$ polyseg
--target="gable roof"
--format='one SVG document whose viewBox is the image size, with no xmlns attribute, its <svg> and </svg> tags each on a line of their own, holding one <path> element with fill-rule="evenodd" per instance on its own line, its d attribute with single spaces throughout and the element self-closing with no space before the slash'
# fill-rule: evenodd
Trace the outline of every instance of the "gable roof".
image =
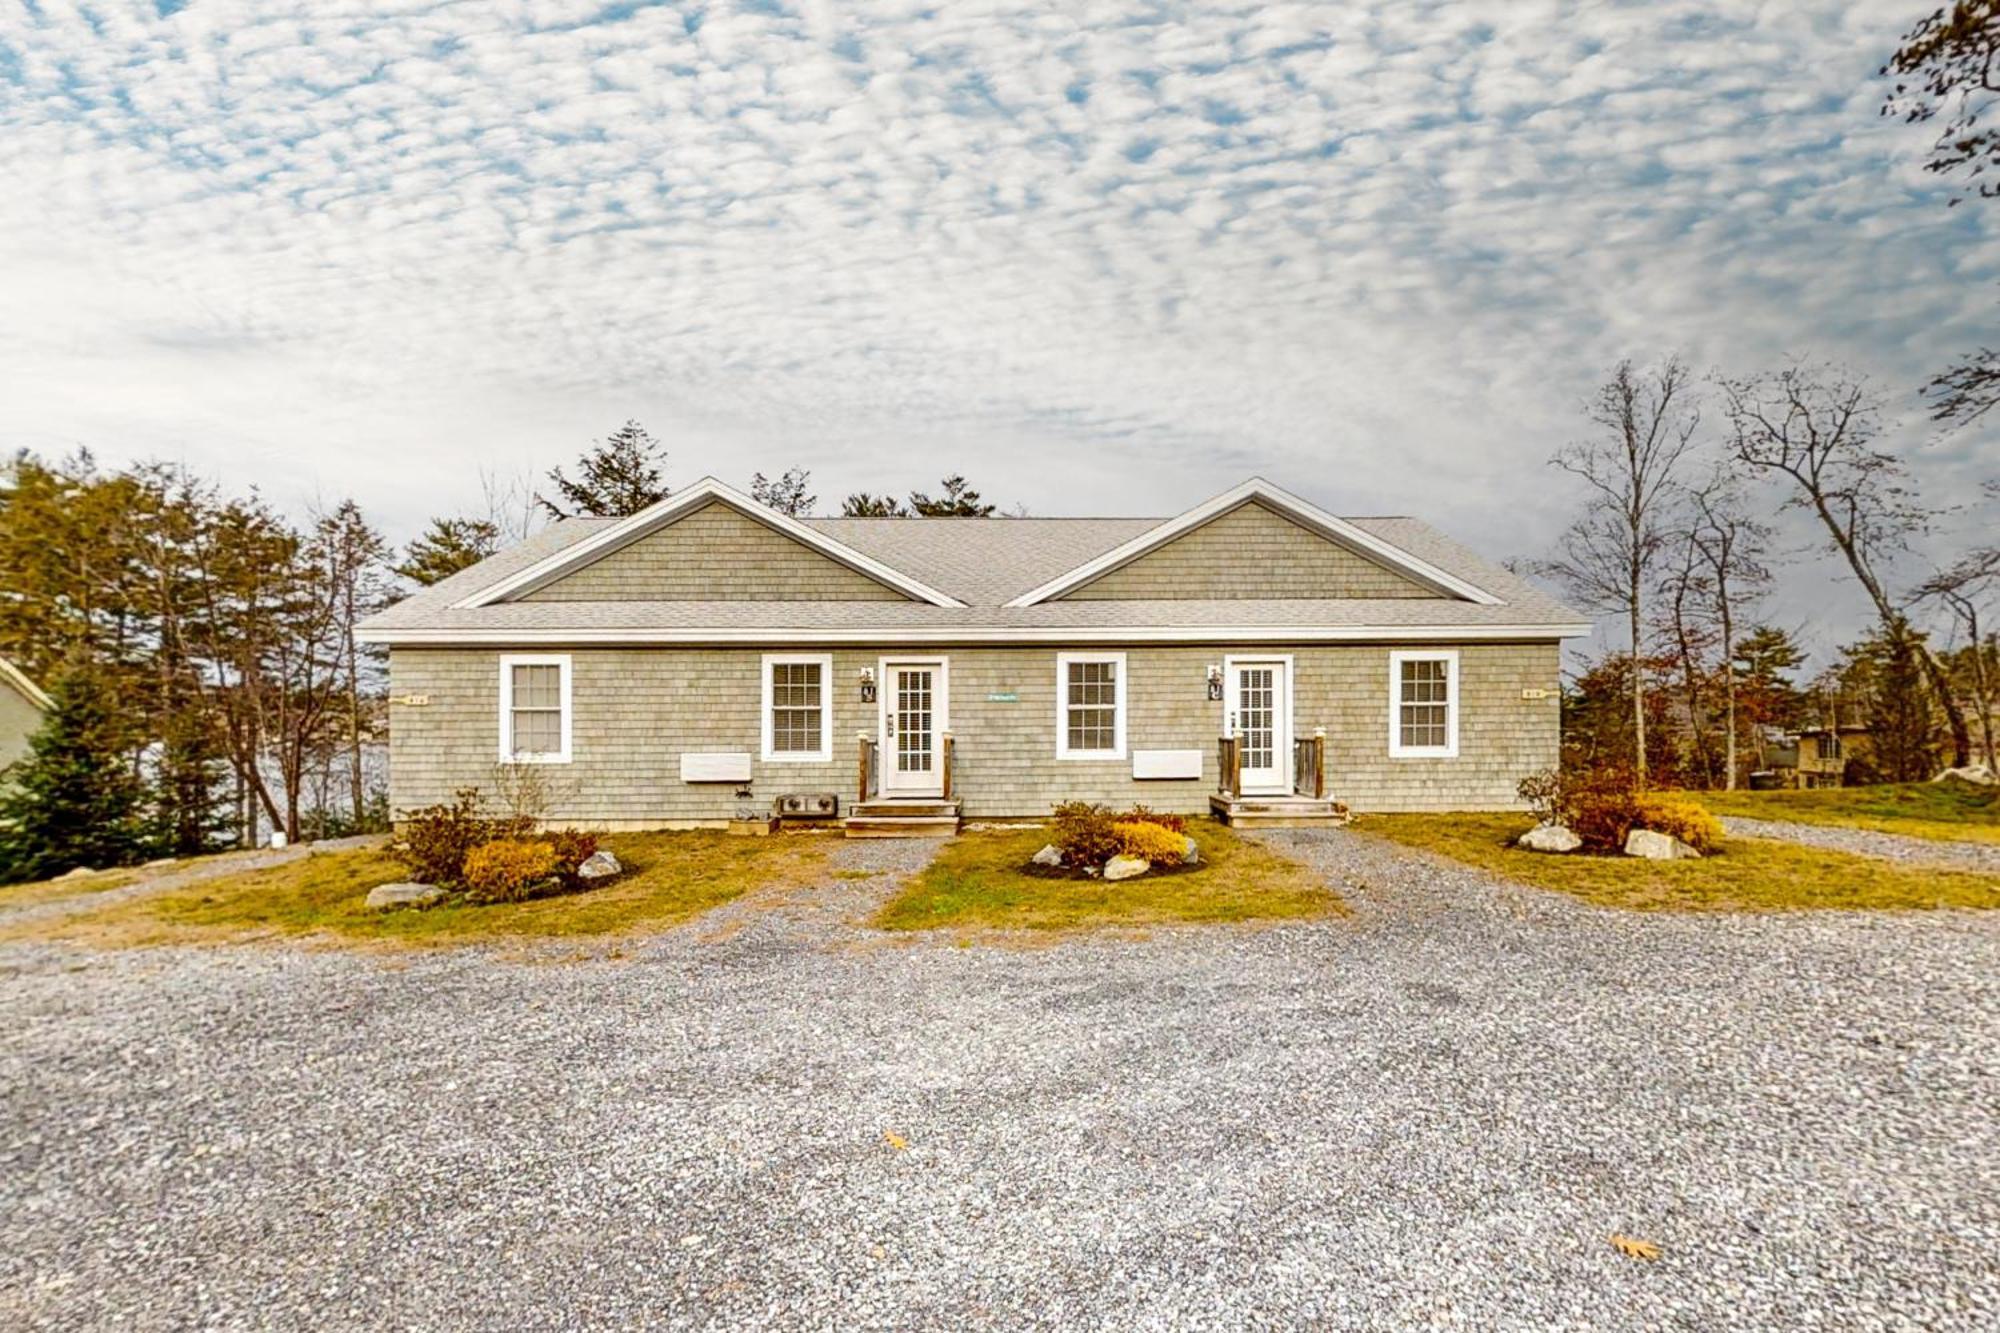
<svg viewBox="0 0 2000 1333">
<path fill-rule="evenodd" d="M 961 607 L 959 600 L 866 555 L 803 522 L 761 504 L 710 476 L 632 515 L 611 521 L 498 580 L 479 587 L 454 604 L 455 609 L 474 609 L 505 602 L 545 586 L 711 503 L 720 503 L 838 563 L 917 600 L 939 607 Z"/>
<path fill-rule="evenodd" d="M 30 678 L 8 659 L 0 656 L 0 680 L 11 686 L 27 700 L 43 711 L 48 711 L 54 707 L 54 701 Z"/>
<path fill-rule="evenodd" d="M 1492 564 L 1414 518 L 1335 519 L 1347 540 L 1365 550 L 1393 549 L 1405 568 L 1436 572 L 1481 591 L 1482 601 L 1451 593 L 1435 597 L 1290 598 L 1195 598 L 1023 601 L 1033 593 L 1177 521 L 1149 518 L 794 519 L 821 539 L 953 600 L 949 606 L 929 601 L 511 601 L 483 599 L 482 592 L 519 580 L 526 571 L 564 566 L 563 556 L 630 520 L 568 519 L 381 612 L 361 627 L 366 640 L 395 644 L 719 644 L 1061 642 L 1181 642 L 1440 641 L 1494 638 L 1545 640 L 1588 634 L 1588 620 L 1511 572 Z"/>
<path fill-rule="evenodd" d="M 1062 596 L 1140 558 L 1190 532 L 1248 504 L 1262 504 L 1324 538 L 1363 555 L 1446 596 L 1454 596 L 1485 605 L 1499 605 L 1501 600 L 1472 582 L 1451 573 L 1260 478 L 1252 478 L 1206 502 L 1141 532 L 1114 548 L 1008 601 L 1009 607 L 1027 607 Z"/>
</svg>

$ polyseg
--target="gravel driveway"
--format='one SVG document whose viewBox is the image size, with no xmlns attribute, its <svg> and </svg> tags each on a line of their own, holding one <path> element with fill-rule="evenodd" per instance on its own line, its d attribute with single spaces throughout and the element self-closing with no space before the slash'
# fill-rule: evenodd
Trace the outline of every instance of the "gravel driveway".
<svg viewBox="0 0 2000 1333">
<path fill-rule="evenodd" d="M 1733 835 L 1780 840 L 1905 863 L 2000 873 L 2000 844 L 1920 838 L 1865 829 L 1726 816 L 1721 821 L 1726 831 Z"/>
<path fill-rule="evenodd" d="M 1352 919 L 1264 929 L 1197 929 L 1020 943 L 877 939 L 847 923 L 927 853 L 921 844 L 840 843 L 835 867 L 884 871 L 777 901 L 747 900 L 608 961 L 506 960 L 478 953 L 358 954 L 272 946 L 92 954 L 35 946 L 0 947 L 0 1326 L 297 1328 L 658 1326 L 915 1327 L 1991 1327 L 2000 1309 L 2000 917 L 1969 914 L 1681 916 L 1611 913 L 1488 881 L 1348 831 L 1268 834 L 1351 885 Z M 1658 1242 L 1654 1265 L 1612 1251 L 1614 1231 Z"/>
</svg>

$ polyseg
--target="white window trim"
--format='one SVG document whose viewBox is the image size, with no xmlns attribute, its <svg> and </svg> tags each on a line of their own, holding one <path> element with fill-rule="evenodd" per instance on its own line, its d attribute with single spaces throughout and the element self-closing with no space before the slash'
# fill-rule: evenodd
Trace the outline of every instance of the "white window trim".
<svg viewBox="0 0 2000 1333">
<path fill-rule="evenodd" d="M 1400 650 L 1390 652 L 1389 671 L 1388 743 L 1390 756 L 1397 758 L 1456 758 L 1459 750 L 1459 659 L 1456 651 Z M 1404 663 L 1417 661 L 1442 662 L 1446 664 L 1446 743 L 1442 746 L 1404 746 L 1401 741 L 1400 713 L 1401 707 L 1401 668 Z"/>
<path fill-rule="evenodd" d="M 499 661 L 499 762 L 506 764 L 566 764 L 572 761 L 572 660 L 568 654 L 501 654 Z M 512 692 L 513 670 L 516 666 L 552 666 L 559 667 L 560 749 L 553 754 L 516 754 L 513 747 L 512 728 Z"/>
<path fill-rule="evenodd" d="M 833 660 L 831 654 L 789 653 L 763 654 L 761 661 L 761 757 L 763 761 L 777 763 L 825 763 L 832 761 L 832 692 Z M 776 752 L 774 748 L 773 721 L 774 703 L 773 666 L 816 663 L 820 668 L 820 736 L 818 750 Z"/>
<path fill-rule="evenodd" d="M 1127 756 L 1127 675 L 1126 654 L 1119 652 L 1058 652 L 1056 660 L 1056 757 L 1061 760 L 1124 761 Z M 1068 667 L 1073 663 L 1108 663 L 1116 665 L 1115 690 L 1114 748 L 1107 750 L 1073 750 L 1068 744 Z"/>
</svg>

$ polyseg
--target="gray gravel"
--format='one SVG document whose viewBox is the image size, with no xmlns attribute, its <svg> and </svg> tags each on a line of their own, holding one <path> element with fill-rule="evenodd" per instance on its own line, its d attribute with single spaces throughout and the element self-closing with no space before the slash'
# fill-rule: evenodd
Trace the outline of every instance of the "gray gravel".
<svg viewBox="0 0 2000 1333">
<path fill-rule="evenodd" d="M 1737 836 L 1775 839 L 1904 863 L 2000 873 L 2000 844 L 1928 839 L 1861 829 L 1725 816 L 1721 821 L 1726 831 Z"/>
<path fill-rule="evenodd" d="M 1306 925 L 1016 941 L 877 938 L 852 923 L 929 851 L 920 844 L 842 844 L 836 864 L 886 873 L 738 904 L 614 959 L 522 961 L 469 952 L 380 955 L 263 946 L 92 954 L 34 945 L 0 947 L 0 1327 L 467 1328 L 674 1326 L 895 1327 L 1991 1327 L 2000 1310 L 2000 918 L 1965 913 L 1687 916 L 1607 913 L 1431 862 L 1348 831 L 1270 834 L 1348 884 L 1355 917 Z M 1658 1242 L 1656 1265 L 1613 1253 L 1614 1231 Z"/>
</svg>

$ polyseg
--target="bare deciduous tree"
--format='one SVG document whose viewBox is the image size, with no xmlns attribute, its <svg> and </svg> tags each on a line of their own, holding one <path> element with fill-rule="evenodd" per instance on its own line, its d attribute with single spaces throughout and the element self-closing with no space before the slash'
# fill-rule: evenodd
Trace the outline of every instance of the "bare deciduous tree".
<svg viewBox="0 0 2000 1333">
<path fill-rule="evenodd" d="M 1736 627 L 1738 611 L 1768 588 L 1772 576 L 1765 561 L 1772 529 L 1753 518 L 1742 493 L 1725 473 L 1718 472 L 1707 485 L 1692 493 L 1689 501 L 1695 516 L 1689 532 L 1690 543 L 1705 571 L 1705 585 L 1713 607 L 1724 683 L 1725 738 L 1724 742 L 1725 788 L 1734 790 L 1738 778 L 1738 737 L 1736 655 Z"/>
<path fill-rule="evenodd" d="M 1949 611 L 1963 637 L 1967 677 L 1980 730 L 1985 761 L 1991 773 L 2000 774 L 2000 753 L 1996 752 L 1994 708 L 2000 704 L 2000 634 L 1995 633 L 1985 605 L 2000 588 L 2000 547 L 1991 546 L 1973 551 L 1951 567 L 1938 573 L 1917 588 L 1918 601 L 1936 600 Z"/>
<path fill-rule="evenodd" d="M 1834 368 L 1800 363 L 1771 374 L 1722 382 L 1732 429 L 1732 455 L 1746 467 L 1790 483 L 1785 506 L 1809 511 L 1823 528 L 1829 547 L 1843 558 L 1878 614 L 1884 633 L 1893 639 L 1911 637 L 1905 609 L 1891 594 L 1879 564 L 1908 547 L 1912 538 L 1926 529 L 1934 514 L 1919 503 L 1899 458 L 1874 446 L 1882 430 L 1879 403 L 1863 381 Z M 1944 665 L 1920 639 L 1911 644 L 1925 678 L 1943 706 L 1952 734 L 1956 766 L 1968 764 L 1970 743 L 1964 712 L 1954 697 Z"/>
<path fill-rule="evenodd" d="M 1550 462 L 1584 481 L 1590 490 L 1591 509 L 1561 536 L 1557 554 L 1537 566 L 1595 611 L 1625 616 L 1633 653 L 1631 702 L 1635 733 L 1635 773 L 1645 779 L 1645 675 L 1642 665 L 1647 593 L 1653 583 L 1654 564 L 1668 533 L 1667 514 L 1681 462 L 1692 447 L 1700 416 L 1691 375 L 1684 362 L 1676 355 L 1647 370 L 1622 360 L 1588 405 L 1586 414 L 1600 432 L 1593 440 L 1564 446 Z"/>
</svg>

